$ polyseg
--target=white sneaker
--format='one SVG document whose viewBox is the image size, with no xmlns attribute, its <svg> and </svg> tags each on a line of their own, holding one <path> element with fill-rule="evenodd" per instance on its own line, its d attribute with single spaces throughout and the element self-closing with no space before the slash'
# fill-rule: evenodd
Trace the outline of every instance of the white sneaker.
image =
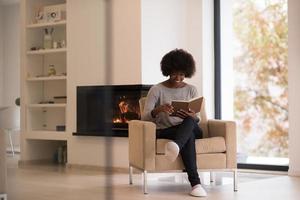
<svg viewBox="0 0 300 200">
<path fill-rule="evenodd" d="M 174 162 L 178 156 L 179 154 L 179 147 L 175 142 L 171 141 L 171 142 L 166 143 L 165 148 L 165 154 L 168 160 L 172 162 Z"/>
<path fill-rule="evenodd" d="M 207 195 L 206 191 L 204 189 L 201 185 L 202 184 L 198 184 L 193 187 L 191 192 L 190 193 L 191 196 L 200 197 L 206 197 Z"/>
</svg>

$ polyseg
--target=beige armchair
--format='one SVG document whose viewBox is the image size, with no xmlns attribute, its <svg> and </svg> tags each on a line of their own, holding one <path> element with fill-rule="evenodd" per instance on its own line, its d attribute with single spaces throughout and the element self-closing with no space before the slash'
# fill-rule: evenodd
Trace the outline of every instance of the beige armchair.
<svg viewBox="0 0 300 200">
<path fill-rule="evenodd" d="M 200 171 L 211 171 L 211 182 L 212 180 L 212 172 L 217 171 L 226 171 L 233 172 L 234 186 L 234 191 L 237 191 L 237 174 L 236 151 L 236 127 L 235 122 L 231 121 L 215 120 L 207 120 L 204 103 L 200 112 L 201 120 L 199 126 L 203 129 L 204 139 L 196 139 L 197 166 Z M 141 170 L 144 178 L 143 187 L 144 193 L 147 194 L 147 172 L 160 172 L 174 170 L 183 170 L 184 168 L 180 155 L 173 163 L 167 160 L 164 154 L 164 146 L 170 140 L 164 139 L 156 139 L 156 125 L 152 122 L 137 120 L 133 120 L 129 122 L 129 181 L 132 185 L 132 176 L 133 168 Z M 145 98 L 139 100 L 141 112 L 144 107 Z"/>
</svg>

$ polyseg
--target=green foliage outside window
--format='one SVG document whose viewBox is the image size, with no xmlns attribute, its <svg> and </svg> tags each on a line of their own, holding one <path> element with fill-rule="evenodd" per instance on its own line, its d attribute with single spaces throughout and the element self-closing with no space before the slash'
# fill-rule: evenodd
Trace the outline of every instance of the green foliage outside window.
<svg viewBox="0 0 300 200">
<path fill-rule="evenodd" d="M 246 152 L 250 156 L 277 157 L 288 157 L 288 67 L 287 63 L 288 47 L 287 0 L 236 0 L 234 4 L 234 11 L 233 22 L 235 38 L 234 45 L 235 43 L 234 69 L 235 77 L 234 100 L 234 114 L 238 127 L 238 132 L 239 152 Z"/>
</svg>

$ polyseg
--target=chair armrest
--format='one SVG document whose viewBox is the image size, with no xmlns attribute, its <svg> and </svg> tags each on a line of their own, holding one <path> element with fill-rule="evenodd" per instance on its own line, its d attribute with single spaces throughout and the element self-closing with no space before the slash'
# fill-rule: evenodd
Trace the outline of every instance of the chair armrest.
<svg viewBox="0 0 300 200">
<path fill-rule="evenodd" d="M 237 156 L 237 146 L 236 137 L 237 139 L 236 132 L 236 124 L 234 121 L 214 120 L 208 120 L 208 133 L 209 137 L 214 137 L 219 136 L 224 137 L 225 141 L 226 149 L 226 162 L 227 168 L 237 168 L 237 160 L 236 162 Z"/>
<path fill-rule="evenodd" d="M 155 169 L 156 135 L 156 125 L 152 122 L 137 120 L 130 120 L 129 123 L 129 164 L 135 167 L 145 170 L 153 170 Z"/>
</svg>

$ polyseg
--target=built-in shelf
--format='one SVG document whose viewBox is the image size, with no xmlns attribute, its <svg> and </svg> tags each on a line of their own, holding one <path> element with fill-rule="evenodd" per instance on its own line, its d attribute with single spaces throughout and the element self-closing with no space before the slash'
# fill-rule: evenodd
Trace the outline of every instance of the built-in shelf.
<svg viewBox="0 0 300 200">
<path fill-rule="evenodd" d="M 66 107 L 66 103 L 57 103 L 53 104 L 30 104 L 29 103 L 28 108 L 55 108 L 62 107 Z"/>
<path fill-rule="evenodd" d="M 26 26 L 28 29 L 39 28 L 44 28 L 48 27 L 61 26 L 66 25 L 66 20 L 62 20 L 62 21 L 55 22 L 43 23 L 30 24 Z"/>
<path fill-rule="evenodd" d="M 60 48 L 56 49 L 49 49 L 33 50 L 27 51 L 27 54 L 30 55 L 42 55 L 46 54 L 57 53 L 65 52 L 68 50 L 65 48 Z"/>
<path fill-rule="evenodd" d="M 27 139 L 44 140 L 67 140 L 67 133 L 64 131 L 55 131 L 41 130 L 37 130 L 35 131 L 27 131 L 25 135 L 25 136 Z"/>
<path fill-rule="evenodd" d="M 27 81 L 44 81 L 59 80 L 66 80 L 66 76 L 49 76 L 45 77 L 37 77 L 27 78 Z"/>
<path fill-rule="evenodd" d="M 67 50 L 66 41 L 68 41 L 67 32 L 67 4 L 68 0 L 25 0 L 20 2 L 21 14 L 20 20 L 22 37 L 21 67 L 22 69 L 21 98 L 25 109 L 21 110 L 21 123 L 25 125 L 21 127 L 22 136 L 22 144 L 27 144 L 22 147 L 22 153 L 27 160 L 47 159 L 55 157 L 57 154 L 58 148 L 66 144 L 71 134 L 66 131 L 68 126 L 66 117 L 67 115 L 67 82 L 69 77 L 68 73 Z M 50 21 L 48 16 L 49 12 L 55 10 L 57 14 L 56 22 Z M 42 14 L 44 21 L 39 21 L 40 14 Z M 56 73 L 50 68 L 53 64 Z M 42 48 L 52 46 L 56 48 Z M 53 76 L 48 76 L 48 74 L 56 74 Z M 44 43 L 49 41 L 49 44 Z"/>
</svg>

